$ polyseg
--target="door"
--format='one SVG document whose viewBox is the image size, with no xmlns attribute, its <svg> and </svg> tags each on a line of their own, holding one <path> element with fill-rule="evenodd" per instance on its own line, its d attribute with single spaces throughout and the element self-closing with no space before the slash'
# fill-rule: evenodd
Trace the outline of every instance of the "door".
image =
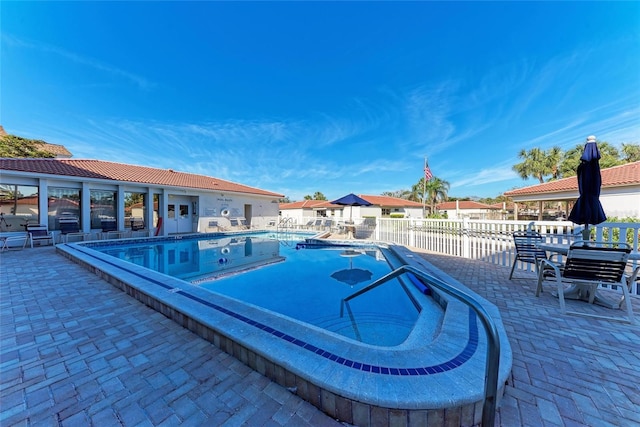
<svg viewBox="0 0 640 427">
<path fill-rule="evenodd" d="M 178 205 L 177 216 L 177 233 L 188 233 L 192 232 L 192 218 L 191 205 L 190 200 L 186 202 L 182 202 Z"/>
<path fill-rule="evenodd" d="M 189 233 L 193 231 L 192 220 L 193 213 L 192 210 L 192 204 L 190 199 L 185 197 L 171 197 L 171 201 L 168 205 L 167 219 L 165 225 L 167 233 Z"/>
<path fill-rule="evenodd" d="M 167 217 L 164 226 L 168 234 L 177 233 L 176 209 L 175 203 L 169 203 L 168 208 Z"/>
</svg>

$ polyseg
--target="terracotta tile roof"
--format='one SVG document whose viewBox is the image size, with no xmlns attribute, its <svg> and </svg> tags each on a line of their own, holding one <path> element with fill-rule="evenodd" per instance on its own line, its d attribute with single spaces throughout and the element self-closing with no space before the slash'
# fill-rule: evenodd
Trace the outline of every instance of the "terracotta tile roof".
<svg viewBox="0 0 640 427">
<path fill-rule="evenodd" d="M 470 201 L 458 201 L 458 209 L 482 209 L 489 210 L 502 209 L 502 206 L 498 207 L 474 201 Z M 441 210 L 452 210 L 456 209 L 456 201 L 452 201 L 448 202 L 444 202 L 436 205 L 436 209 Z"/>
<path fill-rule="evenodd" d="M 635 162 L 604 169 L 601 170 L 602 188 L 611 187 L 616 187 L 640 184 L 640 162 Z M 504 196 L 525 195 L 532 195 L 545 193 L 562 192 L 575 190 L 578 191 L 577 176 L 570 177 L 544 183 L 504 192 Z"/>
<path fill-rule="evenodd" d="M 387 196 L 367 195 L 358 195 L 363 199 L 376 206 L 389 207 L 423 207 L 422 203 L 417 202 L 399 198 Z"/>
<path fill-rule="evenodd" d="M 280 210 L 297 209 L 317 209 L 336 208 L 340 208 L 343 206 L 331 204 L 329 201 L 317 200 L 305 200 L 301 201 L 294 202 L 288 203 L 281 203 L 279 206 Z"/>
<path fill-rule="evenodd" d="M 503 202 L 496 202 L 498 203 L 491 204 L 492 207 L 502 210 L 503 208 L 507 210 L 513 210 L 515 205 L 514 202 L 506 202 L 505 206 L 504 204 L 503 206 Z M 518 204 L 518 207 L 525 206 L 522 204 Z"/>
<path fill-rule="evenodd" d="M 88 178 L 167 186 L 245 193 L 278 197 L 283 197 L 283 195 L 207 176 L 175 171 L 168 169 L 161 169 L 96 160 L 48 159 L 0 158 L 0 169 L 4 171 L 15 171 L 38 174 L 51 175 L 59 175 L 83 178 Z"/>
<path fill-rule="evenodd" d="M 44 142 L 39 144 L 39 149 L 55 155 L 61 157 L 72 157 L 72 153 L 67 150 L 63 145 L 53 144 Z"/>
<path fill-rule="evenodd" d="M 366 195 L 357 195 L 372 204 L 372 205 L 386 207 L 422 207 L 421 203 L 393 197 L 386 196 Z M 332 204 L 328 201 L 310 200 L 305 200 L 296 202 L 280 204 L 280 210 L 295 209 L 341 209 L 345 206 Z"/>
</svg>

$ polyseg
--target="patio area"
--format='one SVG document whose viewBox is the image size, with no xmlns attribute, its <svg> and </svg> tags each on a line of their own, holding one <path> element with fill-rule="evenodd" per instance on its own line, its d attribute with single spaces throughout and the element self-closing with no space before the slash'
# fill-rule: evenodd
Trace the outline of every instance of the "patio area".
<svg viewBox="0 0 640 427">
<path fill-rule="evenodd" d="M 1 347 L 0 352 L 0 425 L 111 425 L 342 426 L 284 388 L 272 382 L 219 349 L 58 254 L 52 246 L 1 253 L 0 262 Z M 534 274 L 519 271 L 508 281 L 509 268 L 478 261 L 414 250 L 427 260 L 495 304 L 501 311 L 514 356 L 513 372 L 498 411 L 496 426 L 619 426 L 640 425 L 640 329 L 638 318 L 633 325 L 584 317 L 559 315 L 559 303 L 548 291 L 536 299 Z M 633 298 L 635 315 L 640 317 L 640 300 Z M 593 310 L 612 311 L 601 307 L 588 307 Z"/>
</svg>

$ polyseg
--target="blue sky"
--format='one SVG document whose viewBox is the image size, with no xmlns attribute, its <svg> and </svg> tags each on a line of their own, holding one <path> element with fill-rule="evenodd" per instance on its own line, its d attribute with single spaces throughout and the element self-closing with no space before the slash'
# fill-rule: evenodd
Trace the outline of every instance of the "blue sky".
<svg viewBox="0 0 640 427">
<path fill-rule="evenodd" d="M 451 197 L 494 197 L 507 190 L 537 183 L 520 179 L 512 170 L 521 149 L 560 147 L 569 150 L 592 134 L 619 147 L 620 143 L 640 143 L 640 2 L 229 2 L 4 2 L 0 3 L 1 26 L 0 123 L 10 133 L 66 146 L 76 158 L 93 158 L 204 174 L 281 193 L 295 201 L 321 190 L 330 200 L 351 192 L 372 195 L 409 188 L 421 178 L 425 155 L 434 175 L 449 182 Z"/>
</svg>

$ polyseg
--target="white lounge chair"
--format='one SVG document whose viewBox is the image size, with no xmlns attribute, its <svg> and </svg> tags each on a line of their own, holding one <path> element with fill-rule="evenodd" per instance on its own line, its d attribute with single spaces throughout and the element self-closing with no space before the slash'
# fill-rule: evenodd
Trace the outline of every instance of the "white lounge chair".
<svg viewBox="0 0 640 427">
<path fill-rule="evenodd" d="M 26 232 L 22 234 L 14 234 L 7 236 L 1 238 L 0 243 L 0 251 L 13 250 L 21 250 L 25 248 L 28 238 L 29 240 L 29 236 Z"/>
<path fill-rule="evenodd" d="M 624 275 L 631 249 L 627 243 L 595 242 L 589 242 L 579 241 L 572 244 L 568 252 L 565 264 L 561 266 L 546 259 L 541 260 L 538 273 L 537 297 L 543 290 L 543 282 L 547 280 L 553 282 L 556 286 L 562 314 L 574 314 L 614 320 L 622 320 L 618 317 L 597 315 L 584 312 L 566 311 L 565 298 L 584 300 L 591 304 L 598 303 L 597 289 L 605 284 L 620 289 L 622 293 L 622 299 L 608 307 L 613 308 L 619 308 L 624 302 L 629 322 L 633 323 L 633 311 L 630 296 L 629 288 L 639 273 L 640 267 L 636 267 L 631 276 Z M 545 275 L 545 269 L 552 269 L 555 273 L 553 278 Z M 604 301 L 600 305 L 608 306 Z M 565 285 L 569 285 L 569 289 L 565 289 Z"/>
</svg>

